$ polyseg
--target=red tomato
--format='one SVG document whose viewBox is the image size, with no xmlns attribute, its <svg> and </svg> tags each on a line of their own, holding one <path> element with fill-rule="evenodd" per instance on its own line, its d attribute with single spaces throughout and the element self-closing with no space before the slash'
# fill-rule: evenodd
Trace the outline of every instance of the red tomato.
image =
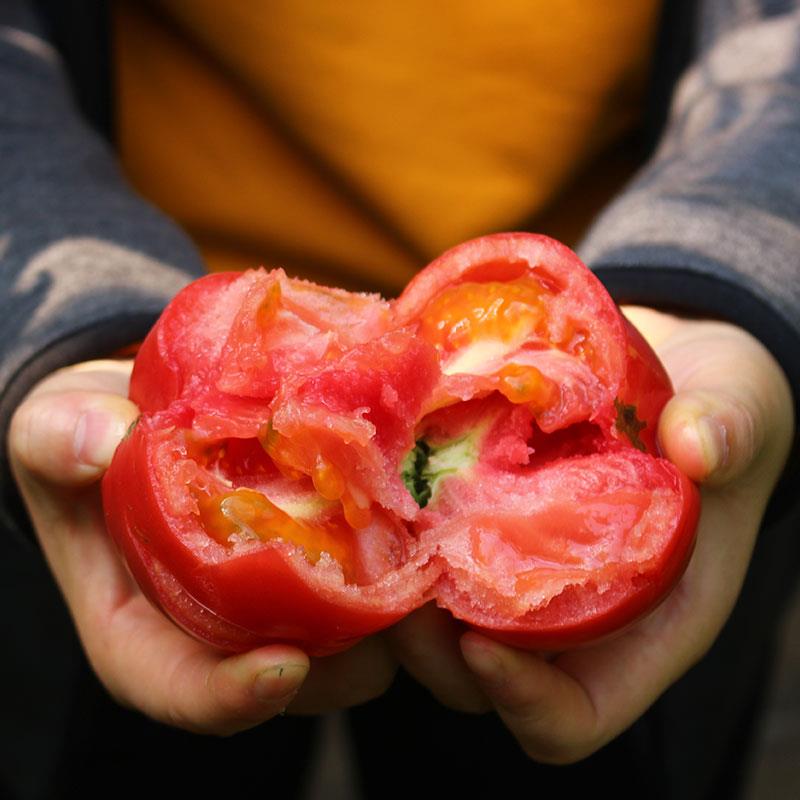
<svg viewBox="0 0 800 800">
<path fill-rule="evenodd" d="M 394 303 L 289 279 L 282 271 L 208 276 L 179 293 L 143 344 L 136 361 L 130 392 L 144 414 L 119 449 L 102 485 L 108 526 L 146 595 L 187 631 L 221 648 L 236 651 L 271 642 L 295 643 L 315 655 L 337 652 L 432 599 L 473 627 L 523 647 L 559 649 L 596 640 L 632 623 L 661 600 L 679 578 L 691 552 L 698 513 L 698 490 L 656 451 L 657 418 L 673 389 L 650 347 L 623 318 L 601 285 L 570 250 L 544 236 L 505 233 L 468 242 L 444 254 L 420 273 Z"/>
</svg>

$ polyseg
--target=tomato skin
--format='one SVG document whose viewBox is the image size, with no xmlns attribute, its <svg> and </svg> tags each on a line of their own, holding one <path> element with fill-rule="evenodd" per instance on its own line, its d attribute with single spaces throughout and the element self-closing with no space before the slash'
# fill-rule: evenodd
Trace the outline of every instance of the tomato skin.
<svg viewBox="0 0 800 800">
<path fill-rule="evenodd" d="M 673 388 L 655 354 L 573 252 L 549 238 L 532 234 L 498 234 L 458 245 L 420 272 L 391 307 L 375 296 L 349 294 L 289 280 L 282 272 L 211 275 L 194 283 L 177 296 L 139 349 L 130 394 L 144 412 L 140 422 L 120 446 L 102 485 L 108 528 L 146 596 L 187 632 L 224 651 L 241 651 L 274 642 L 293 643 L 315 656 L 339 652 L 433 599 L 471 626 L 507 643 L 529 649 L 558 650 L 594 642 L 626 628 L 659 603 L 679 579 L 691 554 L 699 509 L 697 488 L 657 453 L 657 419 Z M 565 567 L 584 570 L 582 578 L 522 613 L 498 591 L 508 577 L 490 557 L 477 578 L 462 575 L 469 540 L 443 539 L 442 530 L 468 530 L 482 516 L 517 515 L 514 529 L 531 525 L 524 487 L 540 473 L 551 486 L 556 510 L 561 476 L 586 451 L 609 476 L 609 498 L 622 491 L 670 498 L 651 514 L 647 502 L 635 516 L 638 535 L 654 542 L 648 551 L 594 581 L 591 564 L 575 563 L 576 553 L 604 551 L 603 539 L 591 539 L 597 521 L 574 500 L 584 533 L 565 531 Z M 374 469 L 400 470 L 400 457 L 426 429 L 425 419 L 470 420 L 470 413 L 450 412 L 455 406 L 513 413 L 513 423 L 492 427 L 491 455 L 464 493 L 451 480 L 423 511 L 378 476 Z M 297 518 L 310 527 L 343 525 L 339 498 L 356 547 L 353 563 L 313 562 L 301 546 L 242 527 L 235 543 L 216 542 L 203 527 L 197 503 L 243 489 L 277 493 L 263 502 L 307 503 L 322 475 L 328 488 Z M 500 310 L 535 302 L 519 319 L 536 319 L 536 341 L 500 342 L 497 321 L 480 328 L 487 309 L 470 310 L 484 285 Z M 472 350 L 437 353 L 440 324 L 420 322 L 439 310 L 441 293 L 456 325 L 464 303 Z M 623 512 L 602 512 L 611 537 L 627 537 Z M 537 546 L 518 557 L 535 571 Z M 385 488 L 368 498 L 370 473 Z M 503 560 L 517 545 L 502 539 Z M 504 383 L 506 374 L 519 381 L 510 391 Z M 304 414 L 318 427 L 303 431 Z M 368 398 L 339 404 L 338 398 Z"/>
<path fill-rule="evenodd" d="M 418 317 L 426 303 L 445 287 L 460 282 L 468 281 L 484 282 L 489 279 L 510 280 L 532 270 L 542 281 L 557 285 L 574 282 L 581 284 L 582 291 L 596 299 L 610 319 L 614 319 L 613 304 L 597 278 L 590 273 L 571 250 L 550 237 L 528 233 L 498 233 L 474 239 L 452 248 L 437 258 L 411 280 L 398 299 L 397 313 L 401 321 Z"/>
<path fill-rule="evenodd" d="M 659 452 L 657 440 L 657 423 L 663 408 L 674 393 L 671 381 L 658 357 L 636 328 L 623 316 L 627 341 L 627 368 L 623 384 L 620 389 L 619 398 L 622 404 L 635 407 L 639 420 L 646 422 L 645 427 L 638 432 L 638 437 L 647 452 L 657 456 Z"/>
<path fill-rule="evenodd" d="M 183 394 L 191 376 L 208 376 L 210 363 L 204 364 L 214 331 L 213 318 L 209 319 L 208 310 L 219 304 L 220 295 L 240 277 L 235 273 L 218 273 L 203 277 L 184 288 L 165 309 L 157 323 L 145 338 L 135 360 L 131 383 L 130 396 L 143 413 L 155 412 L 166 408 Z M 193 332 L 193 347 L 182 333 L 188 330 Z"/>
<path fill-rule="evenodd" d="M 315 584 L 308 580 L 309 570 L 298 570 L 298 559 L 288 556 L 285 549 L 259 549 L 235 558 L 215 562 L 182 541 L 175 531 L 182 524 L 167 507 L 157 483 L 149 478 L 160 466 L 152 441 L 152 432 L 145 423 L 138 425 L 122 443 L 102 485 L 108 526 L 130 569 L 146 596 L 184 629 L 220 649 L 240 652 L 265 644 L 279 642 L 297 644 L 316 657 L 345 649 L 370 633 L 387 627 L 413 609 L 427 579 L 423 572 L 410 577 L 404 591 L 375 598 L 338 594 L 319 581 Z M 130 485 L 140 489 L 135 498 L 131 497 Z"/>
</svg>

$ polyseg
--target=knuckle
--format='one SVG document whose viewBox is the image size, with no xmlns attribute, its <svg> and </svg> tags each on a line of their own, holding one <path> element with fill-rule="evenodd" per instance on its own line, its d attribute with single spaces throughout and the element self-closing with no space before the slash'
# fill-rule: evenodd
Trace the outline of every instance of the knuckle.
<svg viewBox="0 0 800 800">
<path fill-rule="evenodd" d="M 199 732 L 222 737 L 227 737 L 258 724 L 282 711 L 282 707 L 263 706 L 256 702 L 250 692 L 242 686 L 231 687 L 215 668 L 206 673 L 204 691 L 207 704 L 207 714 Z"/>
<path fill-rule="evenodd" d="M 123 708 L 129 710 L 137 710 L 135 704 L 130 698 L 123 685 L 112 677 L 103 673 L 103 672 L 92 666 L 94 673 L 114 703 Z"/>
<path fill-rule="evenodd" d="M 583 760 L 591 755 L 601 747 L 603 742 L 598 740 L 588 739 L 566 742 L 558 742 L 538 740 L 534 742 L 523 744 L 523 750 L 532 760 L 545 764 L 555 766 L 567 766 Z"/>
<path fill-rule="evenodd" d="M 377 698 L 386 693 L 394 681 L 398 667 L 394 664 L 387 664 L 382 668 L 375 671 L 363 685 L 363 703 Z"/>
<path fill-rule="evenodd" d="M 224 738 L 231 736 L 256 723 L 254 723 L 217 709 L 215 714 L 209 709 L 207 714 L 199 713 L 197 709 L 190 711 L 179 704 L 169 703 L 162 721 L 171 726 L 194 734 Z"/>
<path fill-rule="evenodd" d="M 84 645 L 84 650 L 90 666 L 94 674 L 113 702 L 125 710 L 142 711 L 134 701 L 126 688 L 124 679 L 115 673 L 112 665 L 106 664 L 89 648 Z"/>
<path fill-rule="evenodd" d="M 112 700 L 119 706 L 127 710 L 138 710 L 133 702 L 129 698 L 127 694 L 120 687 L 114 686 L 107 682 L 100 679 Z"/>
<path fill-rule="evenodd" d="M 164 687 L 165 691 L 161 694 L 162 700 L 161 707 L 153 716 L 172 727 L 194 733 L 205 733 L 210 732 L 210 721 L 201 704 L 192 701 L 184 689 L 183 673 L 179 662 L 172 670 Z"/>
<path fill-rule="evenodd" d="M 207 725 L 197 719 L 194 714 L 189 713 L 182 703 L 171 698 L 167 702 L 160 720 L 161 721 L 172 727 L 194 733 L 205 733 L 209 732 Z"/>
<path fill-rule="evenodd" d="M 530 727 L 521 724 L 521 729 L 536 733 L 519 739 L 523 749 L 530 758 L 538 762 L 554 766 L 563 766 L 574 764 L 587 758 L 613 739 L 617 732 L 610 730 L 596 715 L 592 718 L 584 720 L 581 724 L 565 724 L 563 717 L 546 719 L 538 716 L 535 724 Z"/>
</svg>

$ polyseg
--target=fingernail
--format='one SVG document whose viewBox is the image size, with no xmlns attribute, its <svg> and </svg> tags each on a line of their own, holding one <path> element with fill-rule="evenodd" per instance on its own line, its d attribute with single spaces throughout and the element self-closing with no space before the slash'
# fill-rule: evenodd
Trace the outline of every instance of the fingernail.
<svg viewBox="0 0 800 800">
<path fill-rule="evenodd" d="M 294 664 L 286 664 L 267 668 L 256 675 L 253 685 L 253 693 L 259 701 L 285 705 L 296 695 L 308 671 L 304 665 Z"/>
<path fill-rule="evenodd" d="M 81 414 L 75 426 L 74 441 L 74 451 L 76 459 L 82 464 L 93 467 L 107 467 L 110 463 L 116 449 L 126 432 L 126 421 L 115 414 L 103 409 L 89 409 Z"/>
<path fill-rule="evenodd" d="M 728 460 L 729 450 L 727 431 L 725 427 L 716 417 L 705 415 L 697 420 L 695 426 L 708 474 L 715 472 L 726 464 Z"/>
<path fill-rule="evenodd" d="M 462 652 L 469 668 L 484 682 L 495 685 L 502 685 L 505 681 L 507 676 L 505 666 L 502 660 L 490 645 L 466 636 L 461 639 Z"/>
</svg>

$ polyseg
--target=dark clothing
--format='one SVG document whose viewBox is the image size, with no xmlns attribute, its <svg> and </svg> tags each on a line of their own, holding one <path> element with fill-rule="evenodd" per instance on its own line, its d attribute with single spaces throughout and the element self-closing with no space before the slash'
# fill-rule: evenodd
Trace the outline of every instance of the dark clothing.
<svg viewBox="0 0 800 800">
<path fill-rule="evenodd" d="M 654 103 L 651 119 L 667 119 L 658 149 L 633 183 L 601 217 L 580 251 L 619 299 L 727 318 L 753 331 L 779 359 L 800 399 L 800 3 L 774 0 L 705 0 L 691 13 L 693 40 L 671 38 L 688 3 L 668 4 L 656 95 L 663 101 L 680 52 L 690 52 L 692 62 L 665 117 L 663 103 Z M 108 145 L 77 113 L 57 54 L 43 39 L 46 29 L 26 1 L 6 0 L 0 4 L 0 268 L 3 281 L 0 350 L 0 433 L 31 383 L 60 365 L 105 354 L 141 336 L 173 293 L 203 268 L 190 242 L 174 225 L 127 190 Z M 471 796 L 530 787 L 531 793 L 557 789 L 563 797 L 610 785 L 615 797 L 732 798 L 772 650 L 777 620 L 800 565 L 796 461 L 769 511 L 738 606 L 711 652 L 622 737 L 582 764 L 566 769 L 543 768 L 527 760 L 494 717 L 471 718 L 440 708 L 405 677 L 384 698 L 352 712 L 368 797 L 439 796 L 444 790 Z M 228 740 L 204 739 L 162 727 L 113 704 L 89 670 L 65 610 L 38 551 L 22 530 L 24 517 L 4 469 L 0 583 L 3 594 L 3 697 L 0 701 L 0 796 L 14 798 L 72 797 L 93 787 L 125 796 L 170 783 L 200 797 L 232 788 L 292 793 L 301 780 L 312 721 L 284 718 Z M 80 98 L 102 116 L 103 93 L 83 82 Z M 46 11 L 71 6 L 84 11 L 93 4 L 41 3 Z"/>
</svg>

